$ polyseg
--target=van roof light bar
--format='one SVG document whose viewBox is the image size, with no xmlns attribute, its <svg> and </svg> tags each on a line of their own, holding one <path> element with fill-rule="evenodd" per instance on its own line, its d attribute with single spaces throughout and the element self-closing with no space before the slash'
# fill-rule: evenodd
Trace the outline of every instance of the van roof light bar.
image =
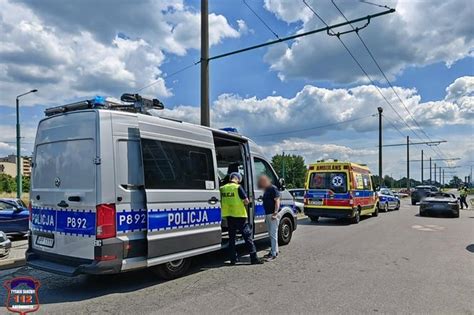
<svg viewBox="0 0 474 315">
<path fill-rule="evenodd" d="M 158 110 L 164 109 L 163 103 L 157 99 L 147 99 L 137 94 L 124 93 L 121 97 L 121 101 L 124 103 L 119 103 L 108 100 L 101 96 L 96 96 L 94 99 L 81 101 L 69 104 L 49 108 L 45 110 L 45 115 L 47 117 L 62 113 L 75 111 L 89 109 L 105 109 L 123 111 L 135 113 L 149 114 L 149 111 L 153 109 Z"/>
</svg>

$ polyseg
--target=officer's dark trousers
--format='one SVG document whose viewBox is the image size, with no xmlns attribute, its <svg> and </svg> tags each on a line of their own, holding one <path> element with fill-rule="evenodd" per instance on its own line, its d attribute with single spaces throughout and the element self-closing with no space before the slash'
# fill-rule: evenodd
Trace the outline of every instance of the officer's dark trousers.
<svg viewBox="0 0 474 315">
<path fill-rule="evenodd" d="M 462 210 L 464 205 L 466 208 L 467 209 L 468 209 L 468 205 L 466 199 L 468 198 L 464 196 L 461 196 L 460 199 L 460 205 Z"/>
<path fill-rule="evenodd" d="M 229 257 L 231 262 L 235 262 L 237 257 L 235 245 L 237 231 L 240 231 L 244 239 L 247 249 L 250 253 L 250 257 L 252 262 L 257 260 L 256 248 L 251 235 L 251 225 L 246 222 L 246 218 L 241 218 L 227 217 L 228 228 L 229 238 Z"/>
</svg>

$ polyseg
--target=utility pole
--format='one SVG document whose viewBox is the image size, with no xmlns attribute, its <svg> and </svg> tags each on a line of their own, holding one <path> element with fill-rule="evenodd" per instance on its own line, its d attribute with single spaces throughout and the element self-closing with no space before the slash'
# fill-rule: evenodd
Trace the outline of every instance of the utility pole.
<svg viewBox="0 0 474 315">
<path fill-rule="evenodd" d="M 445 171 L 443 168 L 442 173 L 442 184 L 444 187 L 445 181 Z"/>
<path fill-rule="evenodd" d="M 410 145 L 409 140 L 409 136 L 407 136 L 407 190 L 410 191 L 410 169 L 409 152 L 409 147 Z"/>
<path fill-rule="evenodd" d="M 439 181 L 441 185 L 442 180 L 440 179 L 442 179 L 441 175 L 442 177 L 441 171 L 442 173 L 441 168 L 440 166 L 439 169 Z"/>
<path fill-rule="evenodd" d="M 383 142 L 382 132 L 383 128 L 382 127 L 382 115 L 383 109 L 382 107 L 378 107 L 379 121 L 379 186 L 382 187 L 382 181 L 383 183 L 382 175 L 383 177 L 382 166 L 382 140 Z"/>
<path fill-rule="evenodd" d="M 286 152 L 282 151 L 282 177 L 284 180 L 285 176 L 285 153 Z"/>
<path fill-rule="evenodd" d="M 33 89 L 28 92 L 21 94 L 16 97 L 16 149 L 17 153 L 16 160 L 16 170 L 17 176 L 16 180 L 17 188 L 16 190 L 17 194 L 17 198 L 20 199 L 22 194 L 22 175 L 21 168 L 22 170 L 21 159 L 21 143 L 20 145 L 21 139 L 20 128 L 19 107 L 19 100 L 21 97 L 31 93 L 35 93 L 39 90 Z"/>
<path fill-rule="evenodd" d="M 421 152 L 421 182 L 423 185 L 424 179 L 424 164 L 423 166 L 424 160 L 424 153 L 422 149 Z"/>
<path fill-rule="evenodd" d="M 437 177 L 436 173 L 436 169 L 437 169 L 436 163 L 434 163 L 434 180 L 436 185 L 436 177 Z"/>
<path fill-rule="evenodd" d="M 429 181 L 431 186 L 432 182 L 432 159 L 430 156 L 429 162 L 430 176 L 429 178 L 431 179 Z"/>
<path fill-rule="evenodd" d="M 209 96 L 209 34 L 208 11 L 208 0 L 201 0 L 201 63 L 201 125 L 210 127 L 210 119 Z"/>
</svg>

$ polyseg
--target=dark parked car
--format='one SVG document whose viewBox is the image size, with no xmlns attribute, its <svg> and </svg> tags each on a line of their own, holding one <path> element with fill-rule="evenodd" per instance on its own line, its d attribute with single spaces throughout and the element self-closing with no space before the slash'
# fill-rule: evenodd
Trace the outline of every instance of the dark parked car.
<svg viewBox="0 0 474 315">
<path fill-rule="evenodd" d="M 0 231 L 0 257 L 6 257 L 9 255 L 11 248 L 11 242 L 8 238 L 6 234 L 2 231 Z"/>
<path fill-rule="evenodd" d="M 419 214 L 421 216 L 432 214 L 449 214 L 457 218 L 459 217 L 460 207 L 459 200 L 452 194 L 440 192 L 431 193 L 424 198 L 420 203 Z"/>
<path fill-rule="evenodd" d="M 416 203 L 421 202 L 427 195 L 431 193 L 438 192 L 438 188 L 434 186 L 428 185 L 423 185 L 421 186 L 416 186 L 414 190 L 411 194 L 411 201 L 412 205 L 416 205 Z"/>
<path fill-rule="evenodd" d="M 24 235 L 28 233 L 29 227 L 29 211 L 28 209 L 21 200 L 13 199 L 0 199 L 0 230 L 8 234 L 17 234 Z"/>
</svg>

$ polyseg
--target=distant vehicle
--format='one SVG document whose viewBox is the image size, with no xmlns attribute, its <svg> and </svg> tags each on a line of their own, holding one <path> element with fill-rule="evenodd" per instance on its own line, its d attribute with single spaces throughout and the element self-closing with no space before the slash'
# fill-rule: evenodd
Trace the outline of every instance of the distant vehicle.
<svg viewBox="0 0 474 315">
<path fill-rule="evenodd" d="M 417 205 L 415 204 L 421 201 L 430 193 L 434 193 L 439 191 L 437 187 L 430 185 L 419 185 L 421 186 L 416 186 L 414 191 L 411 194 L 411 201 L 412 205 Z"/>
<path fill-rule="evenodd" d="M 8 238 L 6 234 L 2 231 L 0 231 L 0 257 L 6 257 L 9 255 L 11 248 L 11 242 Z"/>
<path fill-rule="evenodd" d="M 398 191 L 398 192 L 392 190 L 393 195 L 399 198 L 399 199 L 408 197 L 410 195 L 407 193 Z"/>
<path fill-rule="evenodd" d="M 425 216 L 431 214 L 436 214 L 449 213 L 454 217 L 459 218 L 460 209 L 459 200 L 452 194 L 440 192 L 436 192 L 434 193 L 430 193 L 420 202 L 419 213 L 420 216 Z"/>
<path fill-rule="evenodd" d="M 400 199 L 396 196 L 394 194 L 391 190 L 386 188 L 383 188 L 377 192 L 379 199 L 379 210 L 386 212 L 390 210 L 399 210 L 400 206 Z"/>
<path fill-rule="evenodd" d="M 318 221 L 319 217 L 342 218 L 350 219 L 352 223 L 358 224 L 362 215 L 367 215 L 378 216 L 378 198 L 373 188 L 370 171 L 367 166 L 348 162 L 335 162 L 320 162 L 310 165 L 307 178 L 304 208 L 304 213 L 314 222 Z"/>
<path fill-rule="evenodd" d="M 300 213 L 303 213 L 304 209 L 304 200 L 305 190 L 303 189 L 289 189 L 290 194 L 294 197 L 295 201 L 295 206 L 296 210 Z"/>
<path fill-rule="evenodd" d="M 22 201 L 17 199 L 0 199 L 0 230 L 8 234 L 15 234 L 24 235 L 28 233 L 29 227 L 29 211 Z"/>
<path fill-rule="evenodd" d="M 403 188 L 399 190 L 398 193 L 401 194 L 407 194 L 405 195 L 410 196 L 412 192 L 411 189 L 409 190 L 405 188 Z"/>
</svg>

